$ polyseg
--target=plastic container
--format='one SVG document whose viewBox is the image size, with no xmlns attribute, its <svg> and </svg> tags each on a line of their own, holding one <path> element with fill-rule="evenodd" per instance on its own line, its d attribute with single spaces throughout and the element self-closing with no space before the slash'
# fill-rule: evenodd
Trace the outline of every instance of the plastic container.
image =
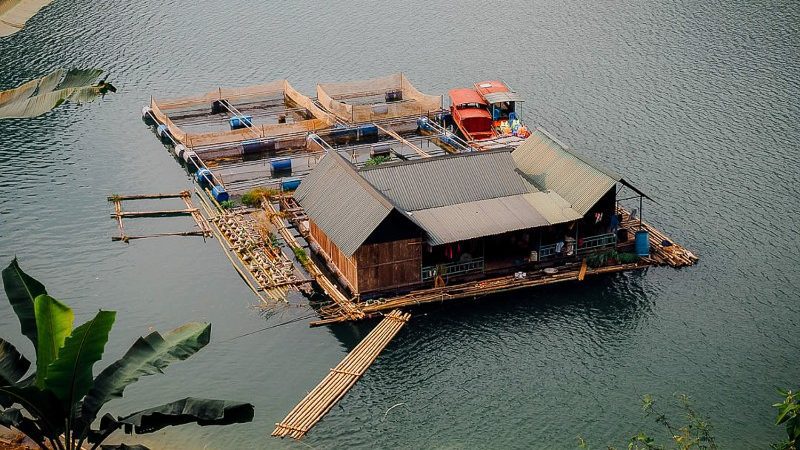
<svg viewBox="0 0 800 450">
<path fill-rule="evenodd" d="M 297 189 L 301 182 L 301 179 L 296 177 L 291 178 L 286 178 L 282 180 L 281 185 L 281 189 L 284 191 L 292 191 Z"/>
<path fill-rule="evenodd" d="M 197 183 L 204 187 L 209 184 L 213 181 L 213 174 L 209 169 L 205 168 L 201 168 L 196 172 L 195 177 Z"/>
<path fill-rule="evenodd" d="M 358 138 L 373 136 L 378 136 L 378 127 L 373 124 L 366 124 L 364 125 L 360 125 L 357 130 L 358 130 Z"/>
<path fill-rule="evenodd" d="M 291 173 L 292 169 L 292 162 L 291 158 L 277 158 L 270 160 L 271 171 L 274 173 L 279 172 L 287 172 Z"/>
<path fill-rule="evenodd" d="M 389 157 L 391 154 L 391 149 L 389 143 L 377 143 L 371 145 L 370 153 L 370 157 L 379 157 L 377 156 L 385 157 Z"/>
<path fill-rule="evenodd" d="M 243 154 L 249 154 L 260 153 L 265 152 L 270 150 L 274 150 L 275 146 L 275 142 L 271 140 L 248 140 L 241 143 Z"/>
<path fill-rule="evenodd" d="M 217 185 L 212 188 L 211 192 L 216 201 L 221 203 L 229 200 L 229 195 L 225 189 L 222 185 Z"/>
<path fill-rule="evenodd" d="M 229 122 L 231 130 L 234 130 L 252 126 L 252 116 L 248 115 L 244 116 L 236 116 L 229 118 Z"/>
<path fill-rule="evenodd" d="M 650 251 L 649 236 L 649 232 L 646 230 L 640 230 L 635 233 L 635 251 L 638 256 L 643 257 L 649 257 Z"/>
<path fill-rule="evenodd" d="M 424 131 L 432 131 L 433 127 L 427 117 L 421 117 L 417 119 L 417 122 L 418 128 Z"/>
</svg>

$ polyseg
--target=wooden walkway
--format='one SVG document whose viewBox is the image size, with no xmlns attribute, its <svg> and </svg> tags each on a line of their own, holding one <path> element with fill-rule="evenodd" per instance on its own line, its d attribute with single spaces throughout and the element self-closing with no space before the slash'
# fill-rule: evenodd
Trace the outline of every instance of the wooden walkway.
<svg viewBox="0 0 800 450">
<path fill-rule="evenodd" d="M 333 300 L 337 307 L 337 309 L 343 316 L 350 320 L 356 320 L 363 319 L 364 315 L 355 304 L 346 296 L 341 291 L 335 284 L 328 279 L 310 257 L 309 257 L 304 267 L 307 271 L 317 282 L 329 298 Z M 292 234 L 285 223 L 281 213 L 277 211 L 272 203 L 268 200 L 264 200 L 261 205 L 266 212 L 271 222 L 276 228 L 281 236 L 287 244 L 293 251 L 297 249 L 305 251 Z"/>
<path fill-rule="evenodd" d="M 341 363 L 331 370 L 329 374 L 289 413 L 283 421 L 277 424 L 271 436 L 284 437 L 288 436 L 297 439 L 302 438 L 347 393 L 410 318 L 410 314 L 397 310 L 393 310 L 343 359 Z"/>
<path fill-rule="evenodd" d="M 174 236 L 201 236 L 206 237 L 212 234 L 210 227 L 197 208 L 192 204 L 190 191 L 183 191 L 175 194 L 160 194 L 113 195 L 106 198 L 114 205 L 114 211 L 111 215 L 117 222 L 120 234 L 112 237 L 112 241 L 121 241 L 127 243 L 131 240 L 155 237 Z M 179 232 L 169 232 L 135 236 L 127 235 L 124 227 L 123 218 L 141 218 L 187 216 L 191 215 L 199 230 Z M 122 206 L 123 201 L 163 199 L 172 199 L 179 198 L 185 203 L 186 208 L 177 210 L 141 211 L 123 211 Z"/>
</svg>

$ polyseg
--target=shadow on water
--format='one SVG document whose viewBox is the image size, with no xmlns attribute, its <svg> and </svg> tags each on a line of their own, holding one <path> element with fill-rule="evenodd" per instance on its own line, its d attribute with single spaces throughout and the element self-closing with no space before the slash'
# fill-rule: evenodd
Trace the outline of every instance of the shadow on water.
<svg viewBox="0 0 800 450">
<path fill-rule="evenodd" d="M 417 339 L 424 339 L 433 333 L 440 337 L 451 334 L 455 337 L 467 337 L 472 329 L 477 333 L 488 332 L 494 329 L 507 331 L 539 326 L 550 321 L 570 317 L 586 319 L 588 328 L 613 331 L 610 336 L 618 336 L 626 330 L 634 330 L 642 317 L 650 308 L 650 303 L 643 285 L 647 269 L 627 273 L 603 275 L 580 282 L 569 282 L 553 285 L 536 287 L 514 292 L 491 295 L 476 298 L 421 305 L 407 310 L 413 314 L 409 324 L 396 339 L 404 339 L 403 334 L 411 334 Z M 349 352 L 377 325 L 378 319 L 360 322 L 339 324 L 328 326 L 331 332 Z"/>
</svg>

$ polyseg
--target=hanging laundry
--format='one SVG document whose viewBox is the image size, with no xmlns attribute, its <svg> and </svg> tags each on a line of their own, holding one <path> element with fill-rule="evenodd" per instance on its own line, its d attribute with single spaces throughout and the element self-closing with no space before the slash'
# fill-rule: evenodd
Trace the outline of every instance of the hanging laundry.
<svg viewBox="0 0 800 450">
<path fill-rule="evenodd" d="M 603 213 L 602 212 L 599 212 L 595 213 L 595 224 L 597 224 L 601 222 L 603 217 Z"/>
<path fill-rule="evenodd" d="M 555 252 L 560 254 L 564 246 L 564 242 L 562 241 L 560 241 L 555 244 Z"/>
</svg>

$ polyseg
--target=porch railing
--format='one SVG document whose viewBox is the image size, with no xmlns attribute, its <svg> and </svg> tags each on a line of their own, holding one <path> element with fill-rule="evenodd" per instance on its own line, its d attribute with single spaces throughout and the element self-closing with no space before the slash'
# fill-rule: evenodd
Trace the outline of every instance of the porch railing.
<svg viewBox="0 0 800 450">
<path fill-rule="evenodd" d="M 616 234 L 612 233 L 581 238 L 580 243 L 577 247 L 577 251 L 573 251 L 573 255 L 580 255 L 592 252 L 598 249 L 606 248 L 615 246 L 617 242 Z M 555 258 L 559 256 L 559 254 L 556 250 L 559 244 L 550 244 L 548 245 L 540 246 L 538 256 L 540 260 L 545 260 Z M 567 243 L 563 243 L 562 246 L 567 246 Z"/>
<path fill-rule="evenodd" d="M 484 271 L 484 257 L 469 260 L 423 267 L 421 271 L 421 275 L 422 281 L 428 281 L 440 275 L 444 277 L 480 271 Z"/>
</svg>

